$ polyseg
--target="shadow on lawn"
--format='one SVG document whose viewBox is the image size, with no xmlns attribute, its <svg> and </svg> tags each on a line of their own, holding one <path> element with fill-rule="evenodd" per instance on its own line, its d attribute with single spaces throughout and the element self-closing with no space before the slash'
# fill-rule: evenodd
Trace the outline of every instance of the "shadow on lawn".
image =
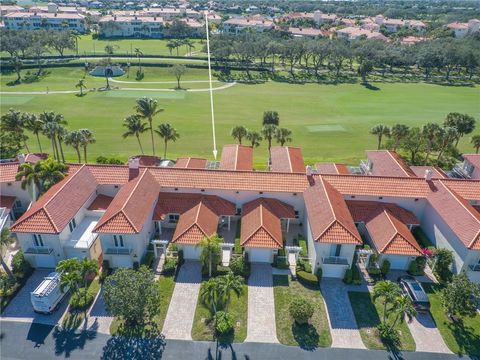
<svg viewBox="0 0 480 360">
<path fill-rule="evenodd" d="M 473 355 L 472 359 L 480 359 L 480 340 L 474 332 L 473 327 L 466 325 L 460 320 L 459 320 L 455 322 L 449 322 L 448 327 L 452 333 L 459 347 L 460 354 L 461 353 Z"/>
<path fill-rule="evenodd" d="M 305 350 L 309 350 L 311 351 L 316 349 L 318 345 L 319 339 L 319 335 L 316 329 L 313 325 L 309 324 L 297 324 L 295 321 L 292 325 L 292 332 L 293 336 L 298 343 L 301 348 Z"/>
</svg>

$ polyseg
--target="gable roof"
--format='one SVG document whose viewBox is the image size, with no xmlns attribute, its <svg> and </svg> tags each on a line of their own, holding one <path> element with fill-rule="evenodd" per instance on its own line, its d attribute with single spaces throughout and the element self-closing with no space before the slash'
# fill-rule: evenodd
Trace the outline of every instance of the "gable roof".
<svg viewBox="0 0 480 360">
<path fill-rule="evenodd" d="M 258 198 L 243 205 L 242 209 L 241 228 L 240 242 L 242 246 L 261 248 L 279 248 L 283 247 L 283 238 L 280 217 L 289 216 L 294 216 L 294 209 L 289 205 L 283 203 L 277 200 L 266 198 Z M 280 204 L 282 204 L 281 208 L 276 207 Z"/>
<path fill-rule="evenodd" d="M 415 174 L 399 155 L 395 151 L 385 150 L 375 150 L 371 151 L 366 151 L 368 159 L 373 165 L 370 171 L 370 175 L 379 176 L 406 177 L 417 177 Z"/>
<path fill-rule="evenodd" d="M 61 232 L 79 210 L 96 190 L 97 184 L 94 177 L 87 166 L 82 166 L 72 173 L 68 175 L 61 181 L 53 186 L 32 205 L 15 223 L 11 228 L 12 232 L 31 232 L 57 234 Z"/>
<path fill-rule="evenodd" d="M 301 148 L 297 147 L 287 147 L 275 146 L 271 148 L 271 171 L 278 172 L 303 173 L 306 171 L 303 157 L 301 152 Z"/>
<path fill-rule="evenodd" d="M 440 182 L 437 191 L 433 192 L 428 196 L 427 200 L 443 220 L 457 236 L 468 249 L 480 250 L 480 214 L 470 203 L 460 196 L 451 188 Z"/>
<path fill-rule="evenodd" d="M 100 219 L 93 232 L 104 233 L 136 234 L 140 232 L 158 196 L 161 187 L 147 169 L 143 169 L 138 176 L 130 181 L 122 187 L 108 207 L 105 213 Z"/>
<path fill-rule="evenodd" d="M 233 145 L 227 145 L 223 146 L 221 158 L 219 168 L 221 170 L 247 170 L 251 171 L 253 168 L 253 148 L 249 146 L 235 144 Z"/>
<path fill-rule="evenodd" d="M 353 244 L 362 244 L 361 238 L 351 216 L 347 206 L 343 197 L 333 186 L 323 179 L 319 179 L 315 184 L 307 189 L 304 193 L 304 198 L 310 227 L 314 241 L 326 243 Z"/>
<path fill-rule="evenodd" d="M 185 158 L 178 158 L 174 166 L 174 167 L 179 168 L 189 168 L 204 169 L 206 168 L 207 160 L 203 158 L 197 158 L 187 157 Z"/>
<path fill-rule="evenodd" d="M 316 169 L 319 174 L 334 174 L 349 175 L 350 173 L 347 166 L 345 164 L 333 163 L 318 163 L 314 165 Z"/>
<path fill-rule="evenodd" d="M 373 201 L 369 201 L 347 200 L 346 202 L 350 212 L 355 222 L 366 222 L 370 217 L 372 212 L 383 209 L 387 210 L 401 221 L 406 224 L 411 225 L 420 225 L 419 221 L 413 213 L 393 203 L 388 203 Z"/>
<path fill-rule="evenodd" d="M 11 162 L 7 163 L 0 163 L 0 183 L 16 182 L 14 181 L 16 181 L 15 177 L 18 172 L 19 164 L 18 162 Z"/>
<path fill-rule="evenodd" d="M 113 197 L 108 196 L 103 194 L 98 194 L 96 198 L 93 201 L 88 207 L 87 209 L 90 210 L 106 210 L 110 204 L 113 200 Z"/>
<path fill-rule="evenodd" d="M 466 160 L 472 164 L 475 168 L 480 169 L 480 154 L 464 154 L 463 156 L 464 160 Z"/>
<path fill-rule="evenodd" d="M 396 217 L 387 209 L 383 207 L 378 207 L 372 212 L 366 222 L 366 227 L 374 246 L 378 252 L 384 254 L 401 255 L 420 256 L 424 253 L 406 225 Z"/>
<path fill-rule="evenodd" d="M 216 233 L 218 225 L 219 216 L 201 201 L 196 204 L 196 205 L 180 215 L 172 240 L 173 243 L 186 244 L 197 244 L 205 237 L 210 237 Z"/>
</svg>

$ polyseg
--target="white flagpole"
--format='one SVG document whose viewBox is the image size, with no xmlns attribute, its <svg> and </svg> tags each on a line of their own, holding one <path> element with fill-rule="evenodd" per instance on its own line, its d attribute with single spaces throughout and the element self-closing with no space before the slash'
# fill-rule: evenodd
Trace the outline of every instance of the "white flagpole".
<svg viewBox="0 0 480 360">
<path fill-rule="evenodd" d="M 213 154 L 216 161 L 218 151 L 217 150 L 216 144 L 215 123 L 214 111 L 213 92 L 212 86 L 211 63 L 210 54 L 209 37 L 208 14 L 209 13 L 205 12 L 205 21 L 206 31 L 207 49 L 208 65 L 209 81 L 210 102 L 211 112 L 212 130 L 213 140 Z"/>
</svg>

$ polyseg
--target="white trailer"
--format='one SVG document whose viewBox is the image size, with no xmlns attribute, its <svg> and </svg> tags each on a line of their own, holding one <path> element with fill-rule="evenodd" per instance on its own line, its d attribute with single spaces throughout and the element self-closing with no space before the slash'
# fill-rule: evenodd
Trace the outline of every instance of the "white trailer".
<svg viewBox="0 0 480 360">
<path fill-rule="evenodd" d="M 56 272 L 51 272 L 53 273 L 48 274 L 40 284 L 31 294 L 31 301 L 34 311 L 41 313 L 50 314 L 55 311 L 58 305 L 62 300 L 68 291 L 68 287 L 67 287 L 61 291 L 60 286 L 60 274 Z"/>
</svg>

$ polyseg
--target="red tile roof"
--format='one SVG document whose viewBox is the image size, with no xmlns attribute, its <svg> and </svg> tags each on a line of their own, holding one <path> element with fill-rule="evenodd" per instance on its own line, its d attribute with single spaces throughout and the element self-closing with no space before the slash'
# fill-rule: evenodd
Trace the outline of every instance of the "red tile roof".
<svg viewBox="0 0 480 360">
<path fill-rule="evenodd" d="M 331 174 L 338 175 L 336 174 L 345 175 L 349 175 L 350 173 L 347 166 L 345 164 L 331 163 L 318 163 L 314 166 L 319 174 Z"/>
<path fill-rule="evenodd" d="M 427 199 L 428 201 L 443 220 L 464 244 L 469 249 L 480 250 L 480 213 L 471 206 L 468 202 L 452 189 L 440 182 L 437 191 L 431 193 Z"/>
<path fill-rule="evenodd" d="M 260 248 L 279 248 L 283 247 L 283 239 L 280 218 L 286 215 L 290 216 L 294 215 L 294 209 L 289 205 L 282 203 L 282 209 L 277 208 L 279 201 L 272 202 L 273 199 L 263 198 L 259 198 L 243 205 L 242 212 L 240 241 L 242 246 Z"/>
<path fill-rule="evenodd" d="M 89 205 L 87 209 L 90 210 L 106 210 L 114 198 L 103 194 L 98 194 L 94 201 Z"/>
<path fill-rule="evenodd" d="M 249 146 L 234 144 L 236 145 L 225 145 L 222 150 L 222 153 L 219 168 L 221 170 L 253 170 L 253 148 Z"/>
<path fill-rule="evenodd" d="M 480 154 L 465 154 L 464 153 L 463 158 L 469 162 L 476 168 L 480 169 Z"/>
<path fill-rule="evenodd" d="M 156 166 L 160 163 L 161 159 L 160 157 L 152 155 L 137 155 L 131 157 L 139 160 L 139 165 L 142 166 Z"/>
<path fill-rule="evenodd" d="M 130 181 L 121 188 L 107 209 L 105 213 L 100 219 L 94 229 L 94 232 L 103 233 L 126 234 L 132 234 L 139 233 L 142 229 L 157 199 L 160 189 L 160 185 L 155 180 L 148 169 L 143 169 L 139 176 Z"/>
<path fill-rule="evenodd" d="M 373 151 L 367 151 L 367 156 L 369 161 L 373 164 L 370 175 L 379 176 L 404 177 L 416 177 L 416 175 L 404 161 L 396 152 L 387 150 L 375 150 Z"/>
<path fill-rule="evenodd" d="M 232 203 L 220 197 L 213 195 L 209 195 L 185 193 L 160 192 L 154 212 L 153 219 L 156 220 L 163 220 L 166 214 L 172 213 L 175 214 L 182 214 L 193 207 L 200 203 L 202 203 L 212 211 L 218 215 L 232 216 L 235 215 L 236 209 L 235 204 Z"/>
<path fill-rule="evenodd" d="M 415 173 L 416 176 L 420 178 L 424 178 L 426 170 L 431 170 L 432 172 L 432 179 L 443 179 L 448 178 L 447 174 L 441 169 L 435 166 L 410 166 L 411 170 Z"/>
<path fill-rule="evenodd" d="M 377 209 L 372 212 L 366 222 L 366 227 L 374 246 L 379 253 L 386 254 L 399 255 L 422 256 L 422 250 L 406 225 L 398 219 L 388 210 L 379 206 Z"/>
<path fill-rule="evenodd" d="M 187 168 L 200 169 L 204 169 L 206 168 L 207 160 L 202 158 L 196 158 L 188 157 L 186 158 L 178 158 L 174 167 L 179 168 Z"/>
<path fill-rule="evenodd" d="M 17 162 L 12 162 L 10 163 L 0 163 L 0 183 L 14 182 L 16 181 L 15 177 L 18 171 L 19 163 Z"/>
<path fill-rule="evenodd" d="M 452 190 L 465 199 L 470 200 L 480 200 L 480 180 L 462 180 L 446 179 L 441 181 L 441 183 L 446 185 Z"/>
<path fill-rule="evenodd" d="M 395 204 L 391 203 L 378 202 L 374 201 L 369 201 L 347 200 L 346 202 L 350 212 L 355 222 L 366 222 L 370 217 L 372 212 L 383 209 L 388 211 L 397 218 L 404 223 L 408 225 L 420 225 L 419 221 L 413 213 Z"/>
<path fill-rule="evenodd" d="M 75 172 L 67 176 L 61 181 L 52 187 L 20 217 L 11 228 L 12 232 L 29 232 L 57 234 L 61 232 L 95 191 L 97 185 L 93 176 L 87 166 L 83 166 Z"/>
<path fill-rule="evenodd" d="M 88 164 L 89 169 L 95 178 L 99 185 L 122 185 L 127 183 L 129 179 L 129 170 L 128 166 L 124 165 L 114 165 Z"/>
<path fill-rule="evenodd" d="M 277 172 L 298 173 L 305 173 L 306 170 L 305 165 L 301 151 L 301 148 L 297 147 L 285 147 L 275 146 L 271 148 L 271 171 Z"/>
<path fill-rule="evenodd" d="M 219 216 L 202 202 L 198 202 L 196 205 L 185 212 L 181 215 L 177 224 L 172 240 L 173 243 L 195 245 L 199 243 L 204 237 L 210 237 L 216 233 L 217 231 Z"/>
<path fill-rule="evenodd" d="M 314 241 L 326 243 L 353 244 L 362 244 L 362 241 L 342 195 L 327 182 L 321 179 L 304 192 L 304 199 L 308 216 L 309 225 L 313 236 Z"/>
<path fill-rule="evenodd" d="M 12 209 L 16 198 L 13 196 L 4 196 L 0 195 L 0 208 L 5 208 L 10 211 Z"/>
</svg>

